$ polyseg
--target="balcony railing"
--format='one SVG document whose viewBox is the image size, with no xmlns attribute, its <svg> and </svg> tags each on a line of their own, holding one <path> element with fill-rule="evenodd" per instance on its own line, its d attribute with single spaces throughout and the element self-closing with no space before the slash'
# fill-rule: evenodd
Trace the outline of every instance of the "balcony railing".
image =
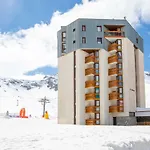
<svg viewBox="0 0 150 150">
<path fill-rule="evenodd" d="M 118 58 L 117 55 L 112 55 L 114 56 L 111 56 L 108 58 L 108 62 L 109 64 L 113 63 L 117 63 L 118 62 Z"/>
<path fill-rule="evenodd" d="M 105 31 L 104 34 L 105 37 L 125 37 L 125 33 L 122 31 Z"/>
<path fill-rule="evenodd" d="M 95 87 L 95 81 L 93 80 L 89 80 L 85 82 L 85 88 L 94 87 Z"/>
<path fill-rule="evenodd" d="M 112 43 L 114 44 L 110 44 L 108 47 L 108 50 L 109 52 L 114 50 L 118 50 L 118 44 L 116 43 Z"/>
<path fill-rule="evenodd" d="M 100 107 L 98 106 L 88 106 L 85 108 L 85 112 L 88 113 L 100 113 Z"/>
<path fill-rule="evenodd" d="M 85 63 L 88 63 L 95 62 L 95 56 L 93 55 L 89 56 L 88 55 L 85 59 Z"/>
<path fill-rule="evenodd" d="M 119 69 L 117 68 L 111 68 L 113 69 L 109 69 L 108 74 L 109 76 L 117 74 L 119 74 Z"/>
<path fill-rule="evenodd" d="M 95 125 L 96 123 L 96 119 L 86 119 L 86 125 Z"/>
<path fill-rule="evenodd" d="M 93 93 L 87 93 L 89 94 L 85 94 L 85 100 L 99 100 L 100 98 L 99 99 L 99 94 Z"/>
<path fill-rule="evenodd" d="M 85 100 L 94 100 L 95 98 L 95 93 L 87 93 L 89 94 L 85 94 Z"/>
<path fill-rule="evenodd" d="M 117 92 L 113 92 L 109 94 L 109 100 L 118 100 L 119 96 L 119 93 Z"/>
<path fill-rule="evenodd" d="M 119 85 L 119 81 L 117 80 L 112 80 L 114 81 L 109 81 L 109 88 L 114 87 L 118 87 Z"/>
<path fill-rule="evenodd" d="M 85 75 L 90 75 L 95 74 L 95 69 L 93 68 L 87 68 L 89 69 L 85 69 Z"/>
<path fill-rule="evenodd" d="M 110 106 L 109 108 L 109 112 L 112 113 L 119 112 L 123 112 L 123 106 Z"/>
</svg>

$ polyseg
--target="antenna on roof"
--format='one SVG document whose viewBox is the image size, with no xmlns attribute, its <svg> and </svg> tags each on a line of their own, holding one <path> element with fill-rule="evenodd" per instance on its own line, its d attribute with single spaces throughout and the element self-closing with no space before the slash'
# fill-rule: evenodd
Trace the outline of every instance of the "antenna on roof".
<svg viewBox="0 0 150 150">
<path fill-rule="evenodd" d="M 124 16 L 125 21 L 126 20 L 126 16 Z"/>
</svg>

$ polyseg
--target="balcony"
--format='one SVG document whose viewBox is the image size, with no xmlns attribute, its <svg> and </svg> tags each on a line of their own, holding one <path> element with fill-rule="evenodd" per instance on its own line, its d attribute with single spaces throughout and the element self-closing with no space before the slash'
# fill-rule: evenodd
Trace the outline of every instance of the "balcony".
<svg viewBox="0 0 150 150">
<path fill-rule="evenodd" d="M 96 74 L 95 73 L 95 69 L 93 68 L 87 68 L 89 69 L 85 69 L 85 76 L 92 75 Z"/>
<path fill-rule="evenodd" d="M 86 119 L 86 125 L 95 125 L 96 123 L 96 119 Z"/>
<path fill-rule="evenodd" d="M 87 64 L 88 63 L 94 63 L 95 61 L 95 56 L 93 55 L 89 56 L 88 55 L 85 59 L 85 63 Z"/>
<path fill-rule="evenodd" d="M 119 81 L 117 80 L 112 80 L 114 81 L 109 81 L 109 88 L 116 87 L 120 86 L 119 85 Z"/>
<path fill-rule="evenodd" d="M 86 81 L 85 84 L 85 88 L 88 88 L 95 87 L 95 81 L 93 80 L 88 80 L 90 81 Z"/>
<path fill-rule="evenodd" d="M 85 94 L 85 100 L 100 100 L 99 95 L 100 94 L 91 93 L 87 93 L 89 94 Z"/>
<path fill-rule="evenodd" d="M 87 93 L 89 94 L 85 94 L 85 100 L 94 100 L 95 98 L 95 93 Z"/>
<path fill-rule="evenodd" d="M 122 31 L 105 31 L 104 34 L 105 37 L 125 37 L 125 33 Z"/>
<path fill-rule="evenodd" d="M 108 59 L 108 63 L 110 64 L 113 64 L 118 62 L 118 58 L 117 55 L 112 55 L 114 56 L 110 56 Z"/>
<path fill-rule="evenodd" d="M 85 108 L 85 112 L 88 113 L 100 113 L 100 107 L 98 106 L 88 106 Z"/>
<path fill-rule="evenodd" d="M 117 68 L 111 68 L 113 69 L 109 69 L 108 74 L 110 76 L 119 74 L 119 69 Z"/>
<path fill-rule="evenodd" d="M 109 94 L 109 100 L 118 100 L 119 96 L 118 92 L 115 91 Z"/>
<path fill-rule="evenodd" d="M 123 112 L 123 106 L 111 106 L 110 105 L 109 110 L 110 113 Z"/>
<path fill-rule="evenodd" d="M 115 50 L 116 52 L 118 49 L 118 44 L 116 43 L 112 43 L 114 44 L 110 44 L 108 47 L 108 51 L 111 52 Z"/>
</svg>

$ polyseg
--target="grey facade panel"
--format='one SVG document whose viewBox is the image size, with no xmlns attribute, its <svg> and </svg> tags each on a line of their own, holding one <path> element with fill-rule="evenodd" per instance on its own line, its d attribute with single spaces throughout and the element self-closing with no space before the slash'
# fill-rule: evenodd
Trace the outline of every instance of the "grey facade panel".
<svg viewBox="0 0 150 150">
<path fill-rule="evenodd" d="M 104 37 L 104 32 L 106 29 L 105 25 L 120 25 L 124 26 L 123 29 L 123 30 L 125 33 L 125 37 L 126 37 L 137 47 L 142 51 L 143 51 L 143 40 L 129 23 L 125 20 L 106 19 L 78 19 L 76 20 L 67 26 L 63 27 L 61 27 L 61 31 L 60 29 L 57 34 L 58 42 L 57 44 L 58 48 L 58 56 L 59 58 L 62 54 L 61 45 L 61 33 L 64 31 L 66 31 L 66 53 L 68 53 L 78 49 L 85 48 L 102 48 L 107 49 L 109 43 L 108 42 Z M 86 37 L 86 44 L 82 43 L 82 37 Z M 102 45 L 101 43 L 97 43 L 97 38 L 102 38 Z M 97 26 L 102 26 L 102 32 L 97 30 Z M 82 31 L 82 25 L 85 25 L 86 27 L 86 31 Z M 138 42 L 137 44 L 137 40 L 138 38 Z"/>
</svg>

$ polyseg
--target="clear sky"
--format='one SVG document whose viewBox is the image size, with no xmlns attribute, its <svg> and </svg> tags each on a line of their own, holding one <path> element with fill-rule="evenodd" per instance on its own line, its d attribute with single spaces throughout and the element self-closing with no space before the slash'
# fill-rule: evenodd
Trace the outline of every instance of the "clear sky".
<svg viewBox="0 0 150 150">
<path fill-rule="evenodd" d="M 72 21 L 79 17 L 100 18 L 122 18 L 127 15 L 127 20 L 132 24 L 143 38 L 144 39 L 145 59 L 145 71 L 150 71 L 150 10 L 149 8 L 150 4 L 150 0 L 122 0 L 119 5 L 118 0 L 114 0 L 112 3 L 110 0 L 82 0 L 57 0 L 53 1 L 49 0 L 6 0 L 4 1 L 0 0 L 0 57 L 1 55 L 0 64 L 0 76 L 20 76 L 24 74 L 34 75 L 40 73 L 49 74 L 53 74 L 57 73 L 57 55 L 56 51 L 57 47 L 56 34 L 61 25 L 66 25 Z"/>
</svg>

